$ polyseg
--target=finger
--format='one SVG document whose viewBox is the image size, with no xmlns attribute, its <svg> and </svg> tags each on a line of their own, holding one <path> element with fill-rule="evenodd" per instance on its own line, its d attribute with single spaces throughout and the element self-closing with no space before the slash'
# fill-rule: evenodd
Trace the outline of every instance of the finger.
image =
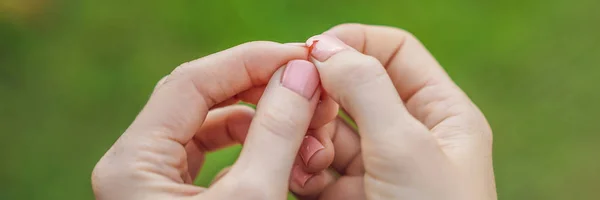
<svg viewBox="0 0 600 200">
<path fill-rule="evenodd" d="M 321 195 L 319 199 L 324 200 L 336 200 L 340 199 L 349 200 L 361 200 L 368 199 L 365 193 L 365 189 L 363 180 L 363 176 L 342 176 L 333 184 L 328 187 Z"/>
<path fill-rule="evenodd" d="M 335 182 L 335 176 L 333 171 L 327 170 L 323 170 L 319 172 L 315 173 L 308 173 L 303 170 L 301 166 L 299 166 L 303 163 L 299 163 L 293 167 L 290 182 L 290 190 L 299 200 L 317 199 L 320 195 L 327 187 Z"/>
<path fill-rule="evenodd" d="M 360 176 L 364 175 L 364 169 L 360 152 L 360 140 L 357 134 L 340 119 L 337 119 L 320 128 L 309 132 L 305 138 L 300 148 L 299 153 L 294 165 L 290 182 L 290 189 L 301 199 L 317 199 L 321 192 L 333 182 L 335 178 L 334 173 L 345 175 L 353 175 Z M 306 155 L 312 155 L 308 160 Z M 331 166 L 334 169 L 327 169 Z M 330 171 L 335 169 L 336 172 Z"/>
<path fill-rule="evenodd" d="M 334 120 L 337 116 L 339 109 L 339 105 L 332 99 L 322 90 L 321 91 L 321 98 L 319 102 L 315 111 L 315 113 L 311 121 L 310 128 L 313 129 L 317 129 Z"/>
<path fill-rule="evenodd" d="M 345 123 L 341 119 L 337 119 L 316 130 L 309 131 L 305 137 L 299 151 L 299 156 L 301 159 L 305 171 L 311 173 L 322 171 L 331 166 L 341 174 L 361 175 L 365 172 L 362 163 L 362 157 L 360 153 L 360 137 Z"/>
<path fill-rule="evenodd" d="M 340 174 L 345 175 L 364 175 L 364 168 L 362 159 L 359 135 L 342 120 L 338 118 L 319 129 L 313 131 L 309 131 L 302 144 L 299 151 L 299 156 L 302 162 L 305 171 L 309 173 L 319 172 L 326 169 L 330 166 Z"/>
<path fill-rule="evenodd" d="M 188 165 L 188 170 L 192 180 L 195 178 L 199 172 L 204 162 L 204 157 L 206 152 L 210 152 L 216 150 L 236 144 L 240 144 L 244 141 L 254 114 L 254 110 L 246 106 L 240 105 L 233 105 L 217 109 L 211 110 L 208 114 L 205 121 L 194 136 L 192 140 L 186 144 L 186 148 Z"/>
<path fill-rule="evenodd" d="M 364 53 L 376 57 L 387 69 L 388 73 L 401 97 L 406 101 L 409 111 L 429 128 L 432 129 L 445 119 L 455 116 L 465 119 L 458 122 L 466 129 L 474 129 L 483 134 L 474 136 L 475 139 L 483 139 L 485 143 L 491 142 L 491 130 L 480 111 L 453 81 L 449 77 L 437 61 L 418 40 L 412 34 L 396 28 L 381 26 L 373 26 L 357 24 L 345 24 L 333 28 L 327 32 L 336 36 L 354 48 L 359 49 Z M 433 133 L 437 134 L 447 132 L 448 128 L 457 126 L 442 124 Z M 472 138 L 458 134 L 453 137 Z M 465 134 L 470 131 L 461 131 Z"/>
<path fill-rule="evenodd" d="M 335 119 L 339 108 L 338 104 L 325 94 L 322 94 L 316 109 L 313 117 L 311 120 L 310 128 L 315 129 L 319 128 Z M 237 100 L 246 102 L 252 104 L 257 104 L 265 89 L 265 87 L 257 87 L 249 90 L 236 95 Z"/>
<path fill-rule="evenodd" d="M 263 86 L 259 86 L 251 88 L 236 95 L 231 98 L 220 103 L 214 106 L 212 108 L 228 106 L 237 103 L 241 101 L 255 105 L 259 100 L 263 93 L 266 87 L 266 85 L 261 85 Z"/>
<path fill-rule="evenodd" d="M 338 118 L 333 124 L 335 129 L 332 133 L 331 138 L 335 150 L 335 154 L 334 159 L 331 166 L 339 173 L 343 175 L 351 175 L 360 176 L 364 175 L 364 168 L 362 156 L 361 151 L 360 139 L 358 134 L 353 131 L 343 120 Z"/>
<path fill-rule="evenodd" d="M 417 91 L 426 86 L 427 83 L 434 82 L 442 84 L 454 85 L 445 72 L 438 63 L 418 40 L 408 32 L 396 28 L 381 26 L 373 26 L 357 24 L 344 24 L 331 29 L 326 33 L 336 36 L 345 43 L 365 54 L 372 56 L 378 60 L 387 70 L 389 75 L 402 99 L 408 101 Z"/>
<path fill-rule="evenodd" d="M 298 153 L 302 165 L 305 172 L 312 173 L 319 172 L 326 169 L 331 166 L 340 174 L 359 175 L 364 174 L 364 169 L 360 152 L 360 137 L 342 120 L 338 118 L 318 129 L 309 131 L 305 137 Z"/>
<path fill-rule="evenodd" d="M 163 77 L 156 83 L 158 84 L 156 84 L 154 89 L 152 93 L 153 95 L 156 90 L 157 89 L 165 83 L 168 77 L 168 75 L 167 75 Z"/>
<path fill-rule="evenodd" d="M 319 172 L 329 167 L 333 160 L 334 156 L 334 148 L 330 137 L 329 136 L 327 131 L 333 131 L 331 130 L 324 130 L 330 127 L 323 127 L 323 128 L 309 132 L 304 138 L 298 153 L 298 157 L 300 158 L 300 163 L 304 171 L 310 173 L 314 173 Z"/>
<path fill-rule="evenodd" d="M 398 182 L 398 178 L 384 175 L 389 172 L 388 167 L 399 174 L 407 173 L 407 171 L 416 170 L 427 162 L 425 160 L 442 158 L 441 154 L 433 137 L 429 134 L 428 129 L 411 115 L 406 109 L 381 63 L 372 57 L 363 54 L 352 49 L 334 37 L 326 35 L 319 35 L 308 40 L 307 45 L 314 45 L 311 54 L 319 72 L 323 87 L 331 97 L 343 107 L 356 121 L 361 135 L 362 149 L 364 162 L 367 173 L 381 181 Z M 417 157 L 415 151 L 423 152 L 428 157 Z M 399 158 L 410 158 L 411 162 Z M 384 174 L 377 168 L 387 172 Z"/>
<path fill-rule="evenodd" d="M 238 187 L 250 187 L 264 199 L 281 199 L 286 197 L 290 172 L 299 147 L 307 130 L 319 99 L 320 93 L 318 89 L 319 81 L 317 70 L 313 64 L 304 60 L 294 60 L 289 62 L 285 68 L 278 71 L 272 78 L 259 103 L 241 154 L 229 173 L 214 187 L 230 188 L 232 184 Z"/>
</svg>

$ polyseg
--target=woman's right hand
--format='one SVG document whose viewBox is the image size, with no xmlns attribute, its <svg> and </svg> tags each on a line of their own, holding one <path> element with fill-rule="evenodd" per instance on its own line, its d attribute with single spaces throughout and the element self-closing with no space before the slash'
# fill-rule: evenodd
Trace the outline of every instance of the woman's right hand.
<svg viewBox="0 0 600 200">
<path fill-rule="evenodd" d="M 471 199 L 476 200 L 497 199 L 496 194 L 492 162 L 492 132 L 484 116 L 477 107 L 461 89 L 453 82 L 434 58 L 417 39 L 405 31 L 389 27 L 352 24 L 346 24 L 335 27 L 324 34 L 313 37 L 307 41 L 307 47 L 316 42 L 311 52 L 312 60 L 318 68 L 323 87 L 327 93 L 347 111 L 359 126 L 360 140 L 333 141 L 335 148 L 334 164 L 347 152 L 356 152 L 352 158 L 343 158 L 348 166 L 337 166 L 337 168 L 353 168 L 352 173 L 340 171 L 342 176 L 319 193 L 320 199 L 401 199 Z"/>
</svg>

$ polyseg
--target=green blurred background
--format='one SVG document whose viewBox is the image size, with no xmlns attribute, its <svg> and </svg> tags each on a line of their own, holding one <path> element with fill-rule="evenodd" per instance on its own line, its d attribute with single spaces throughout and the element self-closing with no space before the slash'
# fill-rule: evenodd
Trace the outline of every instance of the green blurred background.
<svg viewBox="0 0 600 200">
<path fill-rule="evenodd" d="M 501 199 L 600 199 L 600 137 L 597 120 L 600 112 L 600 17 L 598 0 L 550 1 L 546 0 L 458 1 L 400 1 L 234 0 L 209 1 L 191 0 L 154 1 L 132 0 L 0 0 L 0 199 L 93 199 L 89 177 L 94 164 L 127 127 L 146 101 L 156 81 L 179 64 L 247 41 L 268 40 L 283 42 L 302 41 L 337 24 L 349 22 L 389 25 L 403 28 L 417 35 L 438 59 L 456 81 L 484 111 L 493 127 L 495 140 L 494 155 L 498 192 Z M 237 147 L 210 156 L 208 164 L 197 182 L 204 186 L 220 168 L 233 162 L 238 151 Z"/>
</svg>

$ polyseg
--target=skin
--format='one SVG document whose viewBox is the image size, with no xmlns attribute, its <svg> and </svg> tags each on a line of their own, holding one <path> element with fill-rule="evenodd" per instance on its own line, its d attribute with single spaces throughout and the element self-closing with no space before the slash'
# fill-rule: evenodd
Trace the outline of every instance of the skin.
<svg viewBox="0 0 600 200">
<path fill-rule="evenodd" d="M 182 65 L 158 84 L 149 101 L 137 118 L 97 164 L 92 175 L 92 185 L 97 199 L 285 199 L 289 189 L 302 199 L 496 199 L 492 161 L 492 132 L 483 114 L 460 88 L 452 81 L 433 57 L 413 35 L 396 28 L 355 24 L 345 24 L 334 27 L 322 35 L 309 39 L 308 46 L 316 39 L 320 41 L 308 55 L 304 47 L 266 42 L 255 42 L 241 45 Z M 320 86 L 311 98 L 304 98 L 280 84 L 283 67 L 290 60 L 308 58 L 319 71 Z M 222 171 L 208 189 L 190 184 L 201 168 L 205 153 L 236 143 L 244 143 L 240 157 L 233 166 Z M 304 147 L 303 138 L 306 133 L 314 137 L 325 147 L 314 153 L 307 165 L 298 157 L 298 149 Z M 334 116 L 338 106 L 345 110 L 358 124 L 360 135 Z M 302 185 L 293 180 L 292 167 L 297 165 L 311 177 Z M 257 110 L 231 104 L 238 100 L 258 102 Z M 340 43 L 332 49 L 323 39 L 339 38 Z"/>
</svg>

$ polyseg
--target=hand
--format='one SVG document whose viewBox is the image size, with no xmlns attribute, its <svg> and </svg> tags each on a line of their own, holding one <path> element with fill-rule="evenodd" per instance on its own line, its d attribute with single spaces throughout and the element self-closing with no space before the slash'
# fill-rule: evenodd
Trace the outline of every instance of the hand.
<svg viewBox="0 0 600 200">
<path fill-rule="evenodd" d="M 321 187 L 321 191 L 312 191 L 310 198 L 329 199 L 440 199 L 474 200 L 496 199 L 492 160 L 492 132 L 484 116 L 463 91 L 451 80 L 438 63 L 418 40 L 407 32 L 390 27 L 348 24 L 335 27 L 322 35 L 313 37 L 307 41 L 307 46 L 314 45 L 311 56 L 319 72 L 324 90 L 349 113 L 359 126 L 360 140 L 345 126 L 340 126 L 330 134 L 335 152 L 333 166 L 341 176 L 337 181 L 329 179 L 328 187 Z"/>
<path fill-rule="evenodd" d="M 158 84 L 146 106 L 131 125 L 97 164 L 92 174 L 92 184 L 96 199 L 125 200 L 143 199 L 283 199 L 287 196 L 289 176 L 299 147 L 309 127 L 319 127 L 333 118 L 338 110 L 325 100 L 319 104 L 321 93 L 317 71 L 313 64 L 304 60 L 294 60 L 307 57 L 306 48 L 267 42 L 252 42 L 181 65 Z M 243 142 L 244 147 L 239 158 L 228 174 L 209 188 L 203 188 L 192 185 L 192 181 L 203 164 L 205 152 Z M 255 102 L 262 96 L 255 112 L 249 107 L 230 105 L 239 100 Z M 287 67 L 279 69 L 288 62 Z"/>
</svg>

